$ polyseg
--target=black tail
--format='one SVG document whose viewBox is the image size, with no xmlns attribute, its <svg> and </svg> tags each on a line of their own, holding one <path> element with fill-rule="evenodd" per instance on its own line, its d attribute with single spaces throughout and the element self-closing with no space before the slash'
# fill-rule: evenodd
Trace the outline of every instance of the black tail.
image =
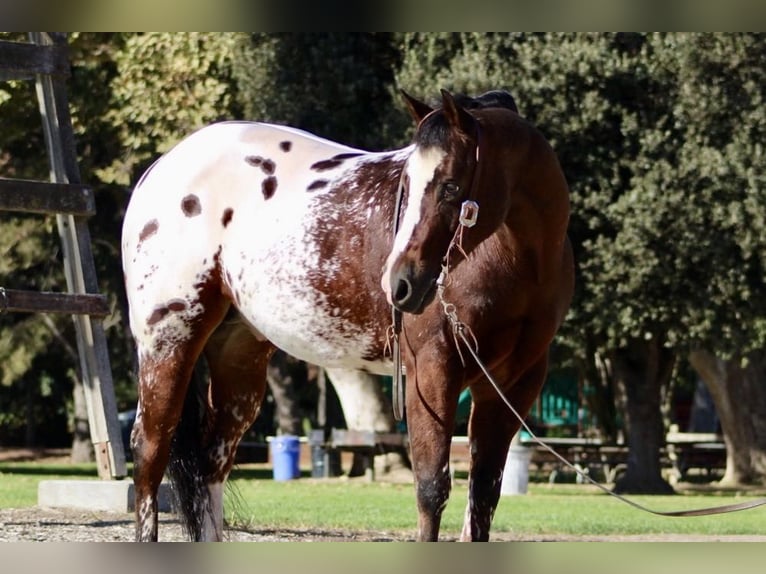
<svg viewBox="0 0 766 574">
<path fill-rule="evenodd" d="M 204 456 L 202 437 L 206 424 L 206 398 L 209 379 L 199 363 L 195 368 L 185 400 L 181 417 L 176 429 L 171 446 L 170 460 L 167 469 L 175 499 L 175 506 L 179 513 L 182 525 L 190 539 L 196 541 L 201 540 L 204 516 L 211 513 L 209 492 L 203 478 Z"/>
</svg>

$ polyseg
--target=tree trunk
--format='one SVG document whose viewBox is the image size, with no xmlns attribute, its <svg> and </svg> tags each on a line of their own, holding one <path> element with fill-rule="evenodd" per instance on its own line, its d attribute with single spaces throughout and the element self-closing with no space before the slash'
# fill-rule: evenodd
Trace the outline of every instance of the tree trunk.
<svg viewBox="0 0 766 574">
<path fill-rule="evenodd" d="M 70 460 L 74 463 L 86 463 L 95 461 L 95 453 L 90 434 L 89 417 L 82 376 L 79 367 L 74 375 L 70 376 L 73 386 L 73 401 L 72 426 L 71 430 L 73 435 L 70 456 Z M 45 314 L 41 314 L 42 321 L 50 331 L 74 364 L 79 366 L 79 354 L 76 348 L 61 331 L 51 316 Z"/>
<path fill-rule="evenodd" d="M 583 360 L 580 366 L 581 377 L 585 380 L 589 392 L 586 392 L 584 400 L 590 412 L 594 415 L 599 432 L 603 440 L 607 442 L 614 442 L 618 440 L 621 429 L 619 422 L 619 416 L 624 417 L 624 401 L 620 400 L 619 392 L 616 388 L 611 360 L 597 352 L 593 351 L 588 353 L 589 360 Z"/>
<path fill-rule="evenodd" d="M 721 485 L 766 484 L 766 386 L 763 381 L 766 377 L 766 354 L 762 352 L 750 354 L 745 367 L 740 359 L 722 360 L 709 351 L 695 350 L 689 356 L 690 363 L 706 384 L 712 396 L 721 425 L 727 450 L 726 470 Z"/>
<path fill-rule="evenodd" d="M 26 412 L 25 420 L 24 447 L 31 448 L 36 446 L 36 429 L 37 427 L 34 409 L 37 396 L 35 392 L 35 386 L 28 381 L 23 380 L 25 394 Z"/>
<path fill-rule="evenodd" d="M 303 435 L 302 415 L 299 404 L 297 390 L 300 385 L 305 385 L 308 377 L 306 364 L 278 350 L 270 361 L 267 372 L 267 382 L 274 398 L 276 408 L 275 415 L 279 434 L 299 436 Z"/>
<path fill-rule="evenodd" d="M 96 459 L 90 435 L 88 412 L 83 383 L 79 376 L 72 377 L 74 383 L 73 388 L 73 437 L 70 458 L 73 463 L 80 463 L 91 462 Z"/>
<path fill-rule="evenodd" d="M 391 402 L 383 392 L 379 377 L 361 371 L 341 369 L 327 369 L 326 371 L 338 396 L 349 429 L 392 433 L 396 431 L 396 423 L 393 417 Z M 375 470 L 376 474 L 409 473 L 409 459 L 406 452 L 402 451 L 375 456 Z M 349 476 L 358 476 L 365 473 L 360 456 L 355 456 Z"/>
<path fill-rule="evenodd" d="M 647 494 L 666 494 L 674 492 L 672 486 L 661 476 L 660 450 L 664 440 L 664 433 L 661 411 L 661 390 L 669 382 L 675 359 L 672 351 L 664 348 L 660 342 L 654 338 L 649 340 L 634 340 L 626 347 L 613 351 L 614 373 L 618 383 L 624 387 L 627 399 L 627 438 L 629 454 L 626 472 L 615 484 L 614 491 L 620 493 Z"/>
</svg>

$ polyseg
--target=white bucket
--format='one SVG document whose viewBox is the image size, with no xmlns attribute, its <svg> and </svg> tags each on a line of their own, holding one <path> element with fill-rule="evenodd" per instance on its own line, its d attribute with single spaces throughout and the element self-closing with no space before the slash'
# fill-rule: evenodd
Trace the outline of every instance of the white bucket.
<svg viewBox="0 0 766 574">
<path fill-rule="evenodd" d="M 529 468 L 531 457 L 531 449 L 523 446 L 515 445 L 511 445 L 509 449 L 505 465 L 501 486 L 501 495 L 518 495 L 527 493 L 529 473 Z"/>
</svg>

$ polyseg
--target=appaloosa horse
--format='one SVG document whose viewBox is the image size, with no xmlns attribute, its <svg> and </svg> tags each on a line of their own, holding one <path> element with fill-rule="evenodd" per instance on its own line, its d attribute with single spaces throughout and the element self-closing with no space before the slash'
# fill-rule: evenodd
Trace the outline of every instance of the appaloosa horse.
<svg viewBox="0 0 766 574">
<path fill-rule="evenodd" d="M 526 414 L 540 390 L 546 373 L 549 346 L 568 308 L 573 287 L 573 258 L 566 232 L 569 213 L 568 188 L 555 154 L 538 130 L 516 113 L 512 98 L 506 92 L 491 92 L 477 98 L 455 97 L 445 91 L 436 110 L 406 95 L 407 106 L 418 124 L 412 145 L 390 152 L 370 153 L 340 145 L 292 128 L 260 123 L 228 122 L 209 126 L 184 139 L 146 172 L 134 190 L 124 221 L 122 252 L 132 329 L 139 353 L 139 405 L 132 440 L 135 464 L 136 538 L 157 540 L 157 489 L 167 467 L 179 494 L 182 516 L 192 539 L 221 540 L 223 524 L 223 489 L 241 436 L 255 419 L 264 395 L 266 365 L 275 346 L 302 360 L 331 368 L 352 368 L 390 375 L 393 371 L 389 347 L 392 305 L 404 312 L 401 343 L 406 371 L 406 408 L 417 497 L 419 540 L 436 540 L 450 489 L 449 452 L 458 396 L 468 385 L 474 398 L 469 427 L 471 460 L 469 494 L 461 539 L 487 541 L 510 440 L 520 426 L 469 356 L 459 352 L 453 326 L 443 311 L 447 302 L 476 340 L 479 355 L 517 411 Z M 211 382 L 201 392 L 189 383 L 201 355 L 207 362 Z M 461 206 L 467 199 L 478 204 L 478 220 L 470 229 L 459 222 Z M 448 279 L 435 301 L 436 285 L 447 251 L 459 240 L 447 263 Z M 397 190 L 403 194 L 398 232 L 393 238 Z"/>
</svg>

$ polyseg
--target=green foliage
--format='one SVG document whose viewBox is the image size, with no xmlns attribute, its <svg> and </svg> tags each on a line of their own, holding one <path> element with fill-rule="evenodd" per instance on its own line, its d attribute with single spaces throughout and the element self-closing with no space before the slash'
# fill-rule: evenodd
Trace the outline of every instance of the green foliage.
<svg viewBox="0 0 766 574">
<path fill-rule="evenodd" d="M 766 268 L 766 193 L 766 165 L 763 148 L 766 131 L 766 65 L 766 36 L 759 34 L 675 34 L 662 39 L 664 47 L 675 55 L 680 86 L 679 97 L 673 111 L 674 122 L 681 132 L 676 175 L 678 189 L 693 201 L 683 202 L 687 259 L 680 252 L 676 259 L 676 272 L 689 295 L 683 324 L 694 339 L 723 354 L 734 353 L 745 355 L 751 350 L 763 348 L 766 341 L 766 302 L 763 279 Z"/>
<path fill-rule="evenodd" d="M 129 185 L 135 182 L 137 171 L 144 168 L 160 154 L 168 150 L 184 136 L 214 121 L 236 117 L 235 94 L 236 88 L 231 79 L 232 62 L 246 36 L 238 33 L 149 33 L 124 35 L 121 48 L 113 55 L 117 71 L 111 87 L 111 108 L 107 113 L 107 120 L 118 129 L 121 152 L 110 167 L 96 172 L 101 181 Z"/>
<path fill-rule="evenodd" d="M 393 102 L 391 86 L 400 57 L 391 34 L 333 33 L 254 34 L 251 49 L 245 51 L 245 58 L 237 65 L 235 74 L 240 88 L 246 117 L 256 120 L 290 125 L 349 145 L 376 150 L 393 145 L 408 119 L 401 106 Z"/>
<path fill-rule="evenodd" d="M 33 314 L 7 314 L 0 317 L 0 444 L 30 443 L 63 446 L 67 443 L 72 384 L 79 367 L 74 346 L 74 330 L 71 318 L 64 316 Z M 29 216 L 2 212 L 0 216 L 0 286 L 17 289 L 66 291 L 58 234 L 53 216 Z M 0 133 L 0 176 L 48 180 L 49 170 L 34 83 L 29 80 L 0 84 L 6 97 L 0 98 L 0 113 L 3 129 Z M 82 129 L 89 122 L 78 123 L 79 111 L 109 108 L 103 96 L 108 91 L 107 68 L 96 62 L 103 59 L 103 44 L 96 41 L 98 35 L 74 35 L 72 49 L 74 66 L 70 84 L 88 84 L 84 89 L 70 89 L 69 97 L 73 113 L 81 168 L 88 183 L 88 169 L 108 147 L 109 138 L 91 122 L 92 129 Z M 91 68 L 99 72 L 92 82 L 81 82 L 77 52 L 86 45 L 94 59 L 88 61 Z M 118 230 L 120 211 L 99 213 L 100 218 L 112 217 L 111 227 Z M 99 278 L 106 284 L 110 280 L 122 282 L 118 274 L 105 274 L 99 265 Z M 106 241 L 93 225 L 96 254 Z M 26 41 L 25 34 L 2 39 Z M 116 347 L 115 357 L 127 356 Z"/>
</svg>

